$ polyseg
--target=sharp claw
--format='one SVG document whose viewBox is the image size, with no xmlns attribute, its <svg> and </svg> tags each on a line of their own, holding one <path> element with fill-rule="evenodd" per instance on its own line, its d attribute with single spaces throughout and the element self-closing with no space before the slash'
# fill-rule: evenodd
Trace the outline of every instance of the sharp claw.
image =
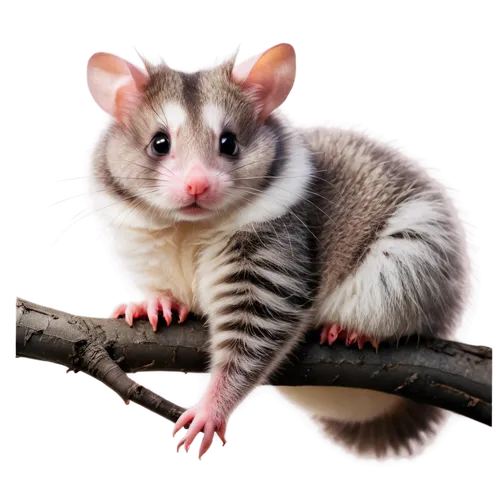
<svg viewBox="0 0 500 500">
<path fill-rule="evenodd" d="M 208 451 L 212 443 L 212 440 L 210 440 L 210 443 L 209 443 L 204 446 L 203 447 L 203 443 L 200 447 L 199 456 L 199 460 L 201 460 L 202 456 Z"/>
<path fill-rule="evenodd" d="M 191 410 L 188 410 L 182 414 L 177 421 L 174 426 L 173 433 L 173 437 L 175 437 L 176 433 L 182 428 L 190 421 L 193 419 L 194 415 Z"/>
<path fill-rule="evenodd" d="M 158 308 L 158 302 L 155 300 L 150 300 L 152 301 L 148 301 L 147 308 L 147 314 L 150 324 L 152 325 L 153 331 L 156 331 L 158 322 L 158 316 L 157 312 Z"/>
<path fill-rule="evenodd" d="M 328 332 L 329 328 L 328 326 L 324 326 L 320 335 L 320 345 L 323 344 L 327 341 L 328 337 Z"/>
<path fill-rule="evenodd" d="M 320 344 L 323 344 L 326 340 L 330 346 L 336 341 L 340 339 L 345 341 L 345 345 L 349 346 L 356 343 L 359 349 L 362 350 L 367 342 L 371 343 L 375 350 L 378 352 L 379 344 L 379 340 L 371 340 L 364 334 L 354 330 L 348 330 L 337 324 L 330 324 L 324 326 L 321 332 L 320 339 Z"/>
<path fill-rule="evenodd" d="M 226 423 L 224 423 L 220 428 L 218 431 L 216 431 L 217 434 L 221 440 L 223 444 L 224 447 L 226 443 L 227 442 L 225 438 L 226 427 Z"/>
<path fill-rule="evenodd" d="M 338 336 L 338 334 L 336 333 L 332 334 L 330 334 L 328 338 L 328 344 L 331 345 L 337 340 Z"/>
<path fill-rule="evenodd" d="M 227 423 L 224 421 L 216 423 L 213 416 L 208 413 L 210 409 L 206 401 L 202 401 L 200 404 L 184 412 L 179 418 L 175 424 L 173 434 L 174 436 L 186 423 L 190 423 L 189 427 L 185 435 L 179 442 L 177 446 L 177 452 L 182 446 L 188 453 L 197 435 L 202 432 L 203 436 L 198 455 L 200 459 L 210 449 L 216 432 L 224 446 L 226 443 L 225 435 Z"/>
<path fill-rule="evenodd" d="M 171 307 L 172 305 L 170 300 L 168 299 L 160 299 L 160 302 L 164 318 L 168 326 L 170 326 L 172 318 L 172 314 Z"/>
<path fill-rule="evenodd" d="M 209 423 L 207 423 L 204 427 L 204 434 L 202 442 L 200 446 L 199 454 L 199 458 L 201 461 L 201 457 L 207 452 L 211 445 L 213 441 L 213 438 L 215 433 L 213 424 Z"/>
<path fill-rule="evenodd" d="M 127 324 L 132 327 L 135 318 L 143 317 L 147 317 L 152 327 L 153 331 L 157 331 L 159 320 L 158 311 L 162 311 L 166 323 L 170 327 L 172 320 L 172 307 L 178 311 L 179 323 L 184 322 L 189 314 L 189 310 L 186 306 L 182 305 L 173 304 L 171 298 L 167 297 L 158 297 L 154 298 L 150 298 L 139 304 L 130 303 L 129 305 L 123 304 L 116 308 L 110 316 L 116 319 L 123 315 Z"/>
<path fill-rule="evenodd" d="M 158 317 L 156 314 L 155 316 L 149 317 L 150 324 L 152 325 L 152 328 L 156 333 L 158 321 Z"/>
<path fill-rule="evenodd" d="M 180 306 L 178 310 L 179 319 L 178 323 L 183 323 L 186 319 L 189 313 L 189 312 L 188 308 L 184 306 Z"/>
<path fill-rule="evenodd" d="M 328 328 L 328 344 L 331 345 L 336 341 L 341 331 L 341 327 L 338 325 L 330 325 Z"/>
<path fill-rule="evenodd" d="M 184 447 L 184 441 L 182 438 L 177 444 L 177 446 L 175 448 L 175 452 L 181 454 Z"/>
<path fill-rule="evenodd" d="M 115 319 L 120 318 L 118 317 L 125 314 L 126 306 L 122 304 L 119 306 L 112 312 L 111 317 Z"/>
<path fill-rule="evenodd" d="M 134 326 L 133 325 L 133 313 L 131 308 L 129 307 L 128 307 L 125 313 L 125 320 L 130 327 Z"/>
<path fill-rule="evenodd" d="M 176 437 L 175 436 L 179 430 L 183 427 L 183 425 L 179 425 L 179 422 L 177 422 L 174 427 L 172 437 Z"/>
</svg>

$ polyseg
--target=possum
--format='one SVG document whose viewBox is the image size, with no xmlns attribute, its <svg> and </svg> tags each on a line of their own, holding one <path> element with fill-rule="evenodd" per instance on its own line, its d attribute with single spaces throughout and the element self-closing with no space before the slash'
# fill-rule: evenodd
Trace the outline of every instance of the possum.
<svg viewBox="0 0 500 500">
<path fill-rule="evenodd" d="M 420 166 L 396 150 L 356 132 L 329 128 L 300 129 L 292 126 L 277 110 L 291 92 L 296 72 L 296 54 L 291 44 L 279 44 L 237 65 L 235 56 L 212 68 L 188 74 L 142 59 L 144 69 L 110 53 L 95 53 L 88 62 L 87 80 L 91 96 L 113 119 L 99 141 L 93 157 L 94 204 L 111 229 L 116 250 L 137 287 L 144 292 L 144 302 L 119 305 L 112 315 L 133 324 L 134 318 L 147 317 L 155 331 L 162 316 L 169 325 L 174 311 L 182 323 L 191 312 L 208 322 L 211 379 L 201 400 L 178 419 L 173 432 L 189 427 L 177 446 L 188 450 L 199 432 L 203 432 L 199 458 L 208 450 L 216 434 L 224 442 L 228 418 L 241 401 L 274 372 L 310 330 L 317 328 L 325 349 L 336 341 L 367 349 L 410 335 L 449 337 L 461 318 L 468 287 L 468 265 L 464 234 L 457 213 L 443 188 Z M 444 411 L 394 395 L 354 388 L 301 386 L 277 388 L 284 396 L 310 413 L 331 439 L 357 454 L 379 457 L 412 453 L 438 430 Z"/>
</svg>

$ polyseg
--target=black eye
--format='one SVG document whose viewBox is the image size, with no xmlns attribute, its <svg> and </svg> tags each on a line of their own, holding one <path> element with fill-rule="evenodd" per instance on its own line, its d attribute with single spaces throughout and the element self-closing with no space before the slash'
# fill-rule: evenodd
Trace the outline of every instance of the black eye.
<svg viewBox="0 0 500 500">
<path fill-rule="evenodd" d="M 236 137 L 232 132 L 226 132 L 221 135 L 219 143 L 219 152 L 224 155 L 231 156 L 236 156 L 239 152 L 239 148 L 238 143 Z"/>
<path fill-rule="evenodd" d="M 168 154 L 170 150 L 171 145 L 169 136 L 165 133 L 161 132 L 156 133 L 151 142 L 151 150 L 154 155 L 159 156 L 163 156 Z"/>
</svg>

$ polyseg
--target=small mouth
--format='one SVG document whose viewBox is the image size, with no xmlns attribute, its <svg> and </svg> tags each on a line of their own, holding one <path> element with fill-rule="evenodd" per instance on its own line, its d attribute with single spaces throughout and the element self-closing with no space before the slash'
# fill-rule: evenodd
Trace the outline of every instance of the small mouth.
<svg viewBox="0 0 500 500">
<path fill-rule="evenodd" d="M 193 203 L 180 208 L 180 211 L 185 214 L 190 215 L 196 215 L 204 213 L 208 211 L 208 210 L 202 207 L 195 202 Z"/>
</svg>

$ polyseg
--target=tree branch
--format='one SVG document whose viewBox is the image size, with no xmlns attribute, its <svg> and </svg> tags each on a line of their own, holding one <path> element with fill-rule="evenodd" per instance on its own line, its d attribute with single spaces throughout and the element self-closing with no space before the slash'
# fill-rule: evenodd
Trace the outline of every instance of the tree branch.
<svg viewBox="0 0 500 500">
<path fill-rule="evenodd" d="M 184 410 L 130 379 L 125 372 L 161 370 L 166 371 L 205 372 L 208 365 L 208 357 L 204 347 L 208 338 L 207 333 L 201 322 L 191 317 L 182 325 L 173 324 L 169 327 L 162 323 L 155 334 L 147 321 L 136 321 L 132 329 L 122 320 L 79 317 L 37 305 L 17 298 L 16 354 L 20 356 L 61 364 L 75 371 L 82 371 L 101 381 L 116 392 L 127 402 L 131 400 L 175 423 Z M 490 348 L 437 339 L 419 339 L 412 337 L 398 345 L 382 344 L 376 353 L 370 346 L 360 350 L 342 345 L 320 346 L 317 332 L 310 332 L 305 342 L 268 382 L 273 385 L 319 385 L 364 388 L 403 396 L 418 402 L 438 406 L 488 425 L 492 423 L 492 352 Z"/>
</svg>

